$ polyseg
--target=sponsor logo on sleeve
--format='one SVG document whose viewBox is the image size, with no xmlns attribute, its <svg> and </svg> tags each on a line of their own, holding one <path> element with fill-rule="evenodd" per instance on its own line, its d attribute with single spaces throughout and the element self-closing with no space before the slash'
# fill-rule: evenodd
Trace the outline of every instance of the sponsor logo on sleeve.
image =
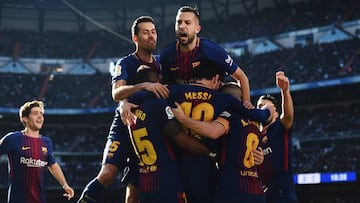
<svg viewBox="0 0 360 203">
<path fill-rule="evenodd" d="M 169 119 L 173 119 L 174 117 L 174 115 L 171 108 L 168 106 L 166 106 L 165 109 L 166 114 L 168 118 Z"/>
</svg>

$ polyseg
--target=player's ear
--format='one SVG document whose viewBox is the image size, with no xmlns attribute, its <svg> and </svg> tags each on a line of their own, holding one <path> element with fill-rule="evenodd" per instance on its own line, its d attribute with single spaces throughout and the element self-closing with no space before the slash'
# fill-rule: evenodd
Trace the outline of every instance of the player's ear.
<svg viewBox="0 0 360 203">
<path fill-rule="evenodd" d="M 28 122 L 28 118 L 26 117 L 22 117 L 21 120 L 22 123 L 24 123 Z"/>
<path fill-rule="evenodd" d="M 132 41 L 135 43 L 139 42 L 138 41 L 138 36 L 136 35 L 132 35 Z"/>
<path fill-rule="evenodd" d="M 219 88 L 220 82 L 220 76 L 221 75 L 217 74 L 216 75 L 212 77 L 212 82 L 216 88 Z"/>
<path fill-rule="evenodd" d="M 196 26 L 196 34 L 198 34 L 201 30 L 201 25 L 200 24 Z"/>
</svg>

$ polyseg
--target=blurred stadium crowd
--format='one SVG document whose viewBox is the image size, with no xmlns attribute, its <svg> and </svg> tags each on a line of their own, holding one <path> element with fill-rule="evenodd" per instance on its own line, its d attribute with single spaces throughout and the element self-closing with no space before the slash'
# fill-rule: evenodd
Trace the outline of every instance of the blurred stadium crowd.
<svg viewBox="0 0 360 203">
<path fill-rule="evenodd" d="M 360 151 L 360 88 L 359 83 L 292 92 L 294 93 L 295 117 L 293 132 L 295 141 L 294 149 L 294 173 L 341 171 L 356 171 L 360 174 L 360 161 L 358 155 Z M 291 84 L 297 84 L 356 76 L 360 76 L 360 30 L 352 39 L 323 44 L 312 44 L 255 55 L 248 53 L 235 59 L 248 75 L 251 89 L 272 88 L 275 84 L 272 77 L 277 69 L 283 69 L 291 80 Z M 345 21 L 360 19 L 360 5 L 357 0 L 335 1 L 313 1 L 301 2 L 276 8 L 265 8 L 252 16 L 244 15 L 231 16 L 234 20 L 224 23 L 217 20 L 203 22 L 204 31 L 200 35 L 221 42 L 225 42 L 262 36 L 270 36 L 279 33 L 332 24 L 339 26 Z M 110 74 L 97 73 L 93 75 L 56 75 L 48 82 L 46 92 L 42 91 L 46 79 L 50 75 L 32 74 L 0 73 L 0 108 L 17 108 L 25 101 L 41 97 L 44 101 L 47 109 L 76 108 L 115 108 L 116 104 L 111 98 Z M 87 33 L 52 32 L 36 33 L 31 31 L 9 30 L 0 30 L 0 56 L 39 58 L 119 58 L 133 50 L 129 45 L 102 31 Z M 53 139 L 55 150 L 68 180 L 76 188 L 82 188 L 96 174 L 100 167 L 101 155 L 113 114 L 112 110 L 98 118 L 93 118 L 90 124 L 86 119 L 87 115 L 77 117 L 71 120 L 46 117 L 44 133 Z M 159 39 L 158 50 L 174 39 L 173 27 L 164 27 L 158 31 Z M 15 115 L 15 121 L 1 121 L 0 126 L 0 136 L 15 129 L 22 129 Z M 0 157 L 0 173 L 5 174 L 7 170 L 5 157 Z M 359 200 L 345 200 L 339 199 L 326 202 L 359 202 Z M 57 185 L 50 176 L 46 183 L 51 187 Z M 6 187 L 6 180 L 1 178 L 0 187 Z M 119 182 L 115 182 L 114 187 L 120 187 Z M 252 95 L 253 101 L 257 99 L 256 95 Z M 218 30 L 227 30 L 219 33 Z"/>
</svg>

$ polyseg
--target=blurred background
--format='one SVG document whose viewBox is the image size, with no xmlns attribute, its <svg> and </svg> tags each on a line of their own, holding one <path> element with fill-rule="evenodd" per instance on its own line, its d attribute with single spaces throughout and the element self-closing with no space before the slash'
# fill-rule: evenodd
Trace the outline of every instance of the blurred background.
<svg viewBox="0 0 360 203">
<path fill-rule="evenodd" d="M 133 20 L 140 15 L 149 15 L 155 18 L 158 35 L 158 53 L 162 48 L 175 39 L 174 24 L 177 9 L 183 5 L 197 6 L 200 10 L 202 30 L 199 35 L 215 41 L 227 50 L 249 77 L 253 104 L 260 94 L 269 93 L 280 99 L 279 92 L 275 85 L 274 77 L 277 70 L 284 70 L 290 80 L 295 109 L 295 119 L 293 129 L 293 169 L 299 203 L 323 202 L 328 203 L 359 202 L 360 138 L 360 1 L 356 0 L 207 0 L 180 1 L 174 0 L 131 0 L 0 0 L 0 137 L 13 130 L 22 130 L 18 117 L 18 109 L 24 102 L 35 99 L 43 100 L 46 104 L 45 123 L 42 133 L 53 139 L 55 154 L 69 182 L 77 191 L 73 202 L 78 198 L 85 185 L 96 176 L 100 168 L 102 152 L 116 106 L 111 97 L 111 76 L 116 60 L 132 52 L 135 48 L 131 41 L 130 27 Z M 46 191 L 49 203 L 64 202 L 62 190 L 56 181 L 47 172 Z M 123 189 L 119 177 L 103 195 L 103 202 L 123 202 Z M 6 156 L 0 156 L 0 202 L 5 201 L 8 187 Z"/>
</svg>

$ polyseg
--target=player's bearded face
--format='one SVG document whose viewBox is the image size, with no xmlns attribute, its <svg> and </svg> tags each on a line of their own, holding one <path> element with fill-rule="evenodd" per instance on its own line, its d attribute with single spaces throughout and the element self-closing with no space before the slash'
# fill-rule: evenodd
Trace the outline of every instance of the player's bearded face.
<svg viewBox="0 0 360 203">
<path fill-rule="evenodd" d="M 139 47 L 144 50 L 149 52 L 153 52 L 156 48 L 156 42 L 157 36 L 150 36 L 145 38 L 139 37 Z"/>
<path fill-rule="evenodd" d="M 181 45 L 187 45 L 193 43 L 197 35 L 198 23 L 193 13 L 187 12 L 183 12 L 178 14 L 176 18 L 175 29 L 176 34 L 179 41 Z"/>
<path fill-rule="evenodd" d="M 150 23 L 146 22 L 148 23 L 140 23 L 139 26 L 139 32 L 137 36 L 138 38 L 138 43 L 140 48 L 147 51 L 152 52 L 156 49 L 157 41 L 157 33 L 154 24 Z"/>
<path fill-rule="evenodd" d="M 186 45 L 190 44 L 195 40 L 196 34 L 197 33 L 188 33 L 188 34 L 184 32 L 179 32 L 178 31 L 177 36 L 181 45 Z"/>
</svg>

